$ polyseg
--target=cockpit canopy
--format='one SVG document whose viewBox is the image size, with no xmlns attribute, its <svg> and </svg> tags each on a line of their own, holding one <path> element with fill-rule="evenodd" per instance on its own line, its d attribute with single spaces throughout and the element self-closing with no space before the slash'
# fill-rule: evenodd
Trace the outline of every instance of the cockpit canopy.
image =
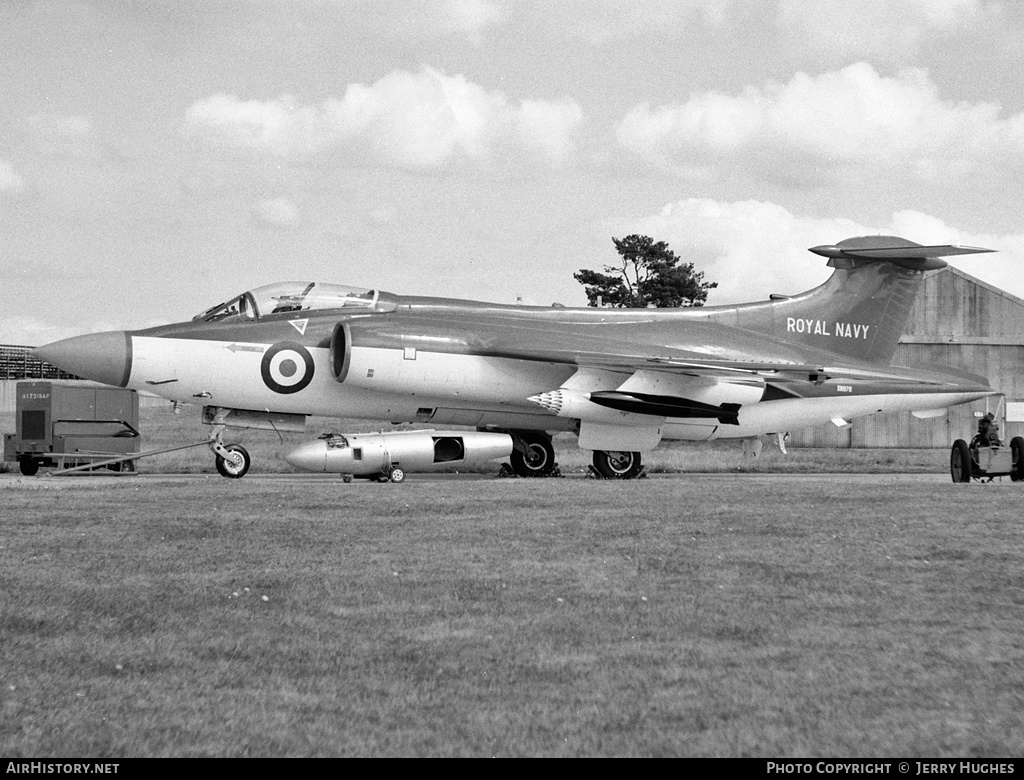
<svg viewBox="0 0 1024 780">
<path fill-rule="evenodd" d="M 341 285 L 310 282 L 282 282 L 256 288 L 226 302 L 218 304 L 195 316 L 193 320 L 208 322 L 217 322 L 233 320 L 250 321 L 265 319 L 271 316 L 298 312 L 340 309 L 362 309 L 378 312 L 394 310 L 395 306 L 393 302 L 381 300 L 379 291 Z"/>
</svg>

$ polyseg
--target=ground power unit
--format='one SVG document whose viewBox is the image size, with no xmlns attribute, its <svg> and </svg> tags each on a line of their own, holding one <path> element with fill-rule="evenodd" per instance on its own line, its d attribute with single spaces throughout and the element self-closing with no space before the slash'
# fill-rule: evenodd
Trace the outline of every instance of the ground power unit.
<svg viewBox="0 0 1024 780">
<path fill-rule="evenodd" d="M 16 433 L 4 435 L 4 461 L 18 461 L 21 472 L 30 476 L 38 472 L 40 467 L 73 467 L 138 453 L 140 447 L 138 394 L 131 390 L 85 384 L 65 384 L 50 382 L 19 382 L 17 386 L 16 411 Z M 125 460 L 105 467 L 117 471 L 134 471 L 134 460 Z"/>
</svg>

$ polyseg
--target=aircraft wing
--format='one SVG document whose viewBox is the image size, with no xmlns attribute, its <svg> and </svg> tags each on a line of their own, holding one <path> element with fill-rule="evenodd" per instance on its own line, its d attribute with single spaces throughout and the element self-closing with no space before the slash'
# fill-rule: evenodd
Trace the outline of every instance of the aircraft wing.
<svg viewBox="0 0 1024 780">
<path fill-rule="evenodd" d="M 500 350 L 500 356 L 577 365 L 581 369 L 599 370 L 626 374 L 641 371 L 654 371 L 681 376 L 734 379 L 745 376 L 762 378 L 767 381 L 807 381 L 816 382 L 846 379 L 873 382 L 940 385 L 949 377 L 934 371 L 927 372 L 891 366 L 884 367 L 845 365 L 828 362 L 763 361 L 713 356 L 691 351 L 661 348 L 645 351 L 619 342 L 615 344 L 602 344 L 605 350 L 542 347 L 536 350 L 520 345 Z"/>
<path fill-rule="evenodd" d="M 591 403 L 620 412 L 667 418 L 711 418 L 724 425 L 739 425 L 739 409 L 768 397 L 778 398 L 815 396 L 826 390 L 825 384 L 856 386 L 867 392 L 925 393 L 967 380 L 980 386 L 987 384 L 984 378 L 911 368 L 830 365 L 822 363 L 775 362 L 658 356 L 579 354 L 572 360 L 579 369 L 560 389 L 532 396 L 530 400 L 557 414 L 573 414 L 564 408 L 573 401 L 566 393 L 583 393 Z"/>
<path fill-rule="evenodd" d="M 725 376 L 738 373 L 756 374 L 770 380 L 774 377 L 781 379 L 810 379 L 816 381 L 844 379 L 893 383 L 943 384 L 941 375 L 933 371 L 926 376 L 916 369 L 888 366 L 880 368 L 836 365 L 825 363 L 793 363 L 737 361 L 721 360 L 696 362 L 656 359 L 644 368 L 651 369 L 659 366 L 670 367 L 681 373 L 691 372 L 695 375 L 716 375 Z"/>
<path fill-rule="evenodd" d="M 831 364 L 827 362 L 762 361 L 703 355 L 698 353 L 654 347 L 650 352 L 623 343 L 619 352 L 565 349 L 529 350 L 518 344 L 519 358 L 574 364 L 579 370 L 561 386 L 527 399 L 561 416 L 578 416 L 584 414 L 580 399 L 615 412 L 648 416 L 652 418 L 700 418 L 716 420 L 721 425 L 739 425 L 739 408 L 767 398 L 798 398 L 832 393 L 824 384 L 859 386 L 861 391 L 919 393 L 958 382 L 957 377 L 944 373 L 906 368 Z"/>
</svg>

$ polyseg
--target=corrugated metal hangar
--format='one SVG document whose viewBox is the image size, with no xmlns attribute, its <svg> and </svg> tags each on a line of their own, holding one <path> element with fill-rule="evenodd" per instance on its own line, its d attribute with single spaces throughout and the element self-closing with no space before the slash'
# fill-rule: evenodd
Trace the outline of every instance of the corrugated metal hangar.
<svg viewBox="0 0 1024 780">
<path fill-rule="evenodd" d="M 892 362 L 899 365 L 941 364 L 984 376 L 1000 394 L 982 401 L 950 408 L 939 418 L 916 419 L 909 413 L 879 414 L 853 420 L 852 425 L 840 428 L 830 424 L 791 432 L 790 442 L 793 446 L 852 448 L 947 448 L 958 438 L 970 440 L 976 431 L 979 417 L 990 410 L 995 414 L 1004 440 L 1024 434 L 1024 301 L 950 266 L 927 274 L 916 298 L 909 323 Z"/>
</svg>

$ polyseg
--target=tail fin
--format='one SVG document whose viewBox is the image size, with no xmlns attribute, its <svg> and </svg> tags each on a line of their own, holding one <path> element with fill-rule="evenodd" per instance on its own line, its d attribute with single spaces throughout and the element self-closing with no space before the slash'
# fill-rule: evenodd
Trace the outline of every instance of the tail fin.
<svg viewBox="0 0 1024 780">
<path fill-rule="evenodd" d="M 994 250 L 953 245 L 923 246 L 902 238 L 886 236 L 868 236 L 847 239 L 836 245 L 812 247 L 811 252 L 829 258 L 828 265 L 836 270 L 822 286 L 796 296 L 737 307 L 735 324 L 795 342 L 828 350 L 862 360 L 889 363 L 904 329 L 925 272 L 947 266 L 939 257 L 989 252 Z"/>
</svg>

